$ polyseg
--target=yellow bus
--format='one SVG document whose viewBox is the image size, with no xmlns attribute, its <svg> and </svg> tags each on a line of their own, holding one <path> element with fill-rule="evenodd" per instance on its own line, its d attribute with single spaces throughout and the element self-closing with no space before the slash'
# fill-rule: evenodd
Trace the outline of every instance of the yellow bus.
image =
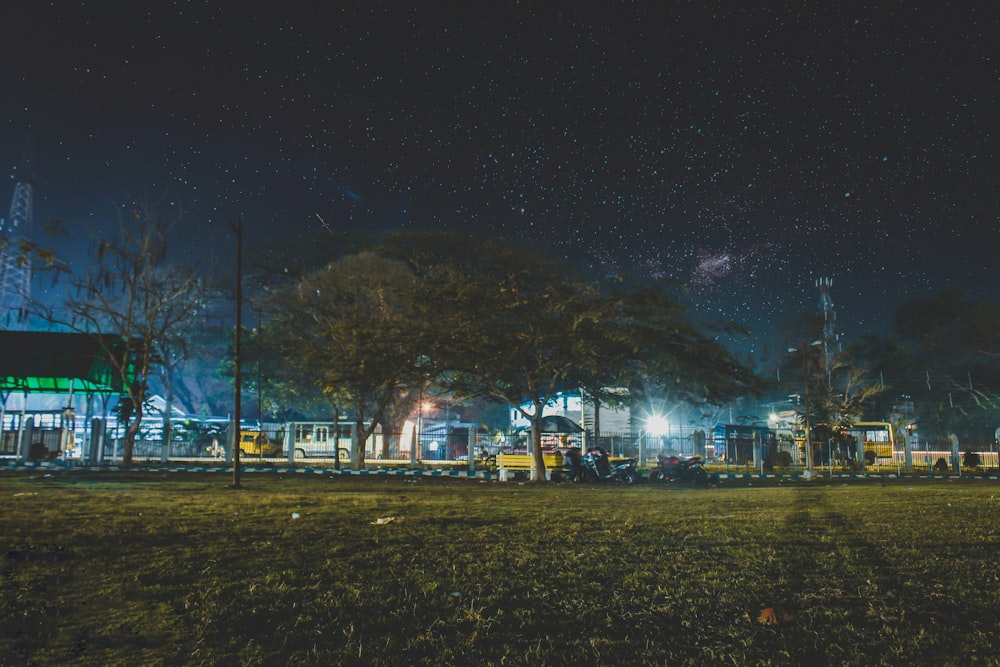
<svg viewBox="0 0 1000 667">
<path fill-rule="evenodd" d="M 895 430 L 892 424 L 887 422 L 872 422 L 860 421 L 845 427 L 835 427 L 828 431 L 831 435 L 830 445 L 834 459 L 842 462 L 857 461 L 862 455 L 866 465 L 891 462 L 896 449 Z M 816 430 L 821 430 L 825 425 L 819 425 Z"/>
<path fill-rule="evenodd" d="M 860 421 L 846 427 L 832 427 L 826 424 L 816 424 L 811 428 L 810 437 L 815 464 L 827 464 L 831 462 L 844 464 L 859 461 L 862 455 L 867 466 L 892 462 L 897 448 L 894 426 L 889 422 Z M 804 452 L 804 435 L 800 432 L 795 435 L 795 440 L 800 452 Z"/>
</svg>

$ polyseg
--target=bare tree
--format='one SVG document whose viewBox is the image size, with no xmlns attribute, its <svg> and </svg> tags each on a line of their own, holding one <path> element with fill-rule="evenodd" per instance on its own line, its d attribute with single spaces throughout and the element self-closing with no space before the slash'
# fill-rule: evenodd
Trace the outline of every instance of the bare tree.
<svg viewBox="0 0 1000 667">
<path fill-rule="evenodd" d="M 166 333 L 163 337 L 154 341 L 155 355 L 158 362 L 157 367 L 152 372 L 160 378 L 165 393 L 164 398 L 165 403 L 162 412 L 163 423 L 162 442 L 162 458 L 164 462 L 169 459 L 173 428 L 172 414 L 175 391 L 175 380 L 179 368 L 190 355 L 190 334 L 192 326 L 191 320 L 186 320 Z M 200 309 L 199 304 L 192 304 L 191 315 L 195 314 Z"/>
<path fill-rule="evenodd" d="M 144 207 L 120 211 L 115 238 L 96 236 L 93 262 L 87 265 L 83 272 L 70 274 L 71 295 L 66 300 L 62 318 L 49 314 L 49 320 L 78 332 L 92 334 L 100 341 L 123 381 L 123 393 L 119 418 L 125 426 L 123 463 L 128 466 L 132 462 L 135 440 L 143 416 L 150 380 L 154 374 L 164 371 L 169 374 L 173 355 L 182 348 L 185 332 L 195 315 L 204 308 L 205 287 L 195 267 L 182 267 L 168 262 L 167 239 L 170 228 Z M 121 346 L 112 351 L 109 346 L 115 342 Z"/>
</svg>

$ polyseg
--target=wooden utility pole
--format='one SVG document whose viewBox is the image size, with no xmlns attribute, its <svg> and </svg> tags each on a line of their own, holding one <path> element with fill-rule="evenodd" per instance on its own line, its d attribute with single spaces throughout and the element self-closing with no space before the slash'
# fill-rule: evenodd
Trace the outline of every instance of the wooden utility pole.
<svg viewBox="0 0 1000 667">
<path fill-rule="evenodd" d="M 232 448 L 233 474 L 233 488 L 240 488 L 241 401 L 242 378 L 241 367 L 242 294 L 242 229 L 243 223 L 241 219 L 230 224 L 236 236 L 236 269 L 235 314 L 234 351 L 233 361 L 234 365 L 234 400 Z"/>
</svg>

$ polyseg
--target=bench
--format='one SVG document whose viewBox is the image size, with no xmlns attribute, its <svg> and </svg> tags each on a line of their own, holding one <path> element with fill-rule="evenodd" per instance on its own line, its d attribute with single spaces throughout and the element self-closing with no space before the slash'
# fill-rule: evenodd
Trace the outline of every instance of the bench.
<svg viewBox="0 0 1000 667">
<path fill-rule="evenodd" d="M 500 481 L 507 481 L 512 474 L 527 473 L 534 478 L 534 464 L 533 457 L 528 454 L 505 454 L 501 453 L 496 456 L 499 476 Z M 553 472 L 561 474 L 564 469 L 563 455 L 559 453 L 543 453 L 543 462 L 545 466 L 545 478 L 551 480 Z"/>
</svg>

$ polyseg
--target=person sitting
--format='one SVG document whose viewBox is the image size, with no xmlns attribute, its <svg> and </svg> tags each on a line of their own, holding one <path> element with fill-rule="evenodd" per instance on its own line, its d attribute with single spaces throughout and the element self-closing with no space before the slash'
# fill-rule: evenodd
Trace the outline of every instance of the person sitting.
<svg viewBox="0 0 1000 667">
<path fill-rule="evenodd" d="M 610 473 L 610 464 L 606 450 L 600 447 L 594 447 L 587 451 L 592 458 L 597 472 L 599 476 L 604 477 L 608 476 Z"/>
</svg>

